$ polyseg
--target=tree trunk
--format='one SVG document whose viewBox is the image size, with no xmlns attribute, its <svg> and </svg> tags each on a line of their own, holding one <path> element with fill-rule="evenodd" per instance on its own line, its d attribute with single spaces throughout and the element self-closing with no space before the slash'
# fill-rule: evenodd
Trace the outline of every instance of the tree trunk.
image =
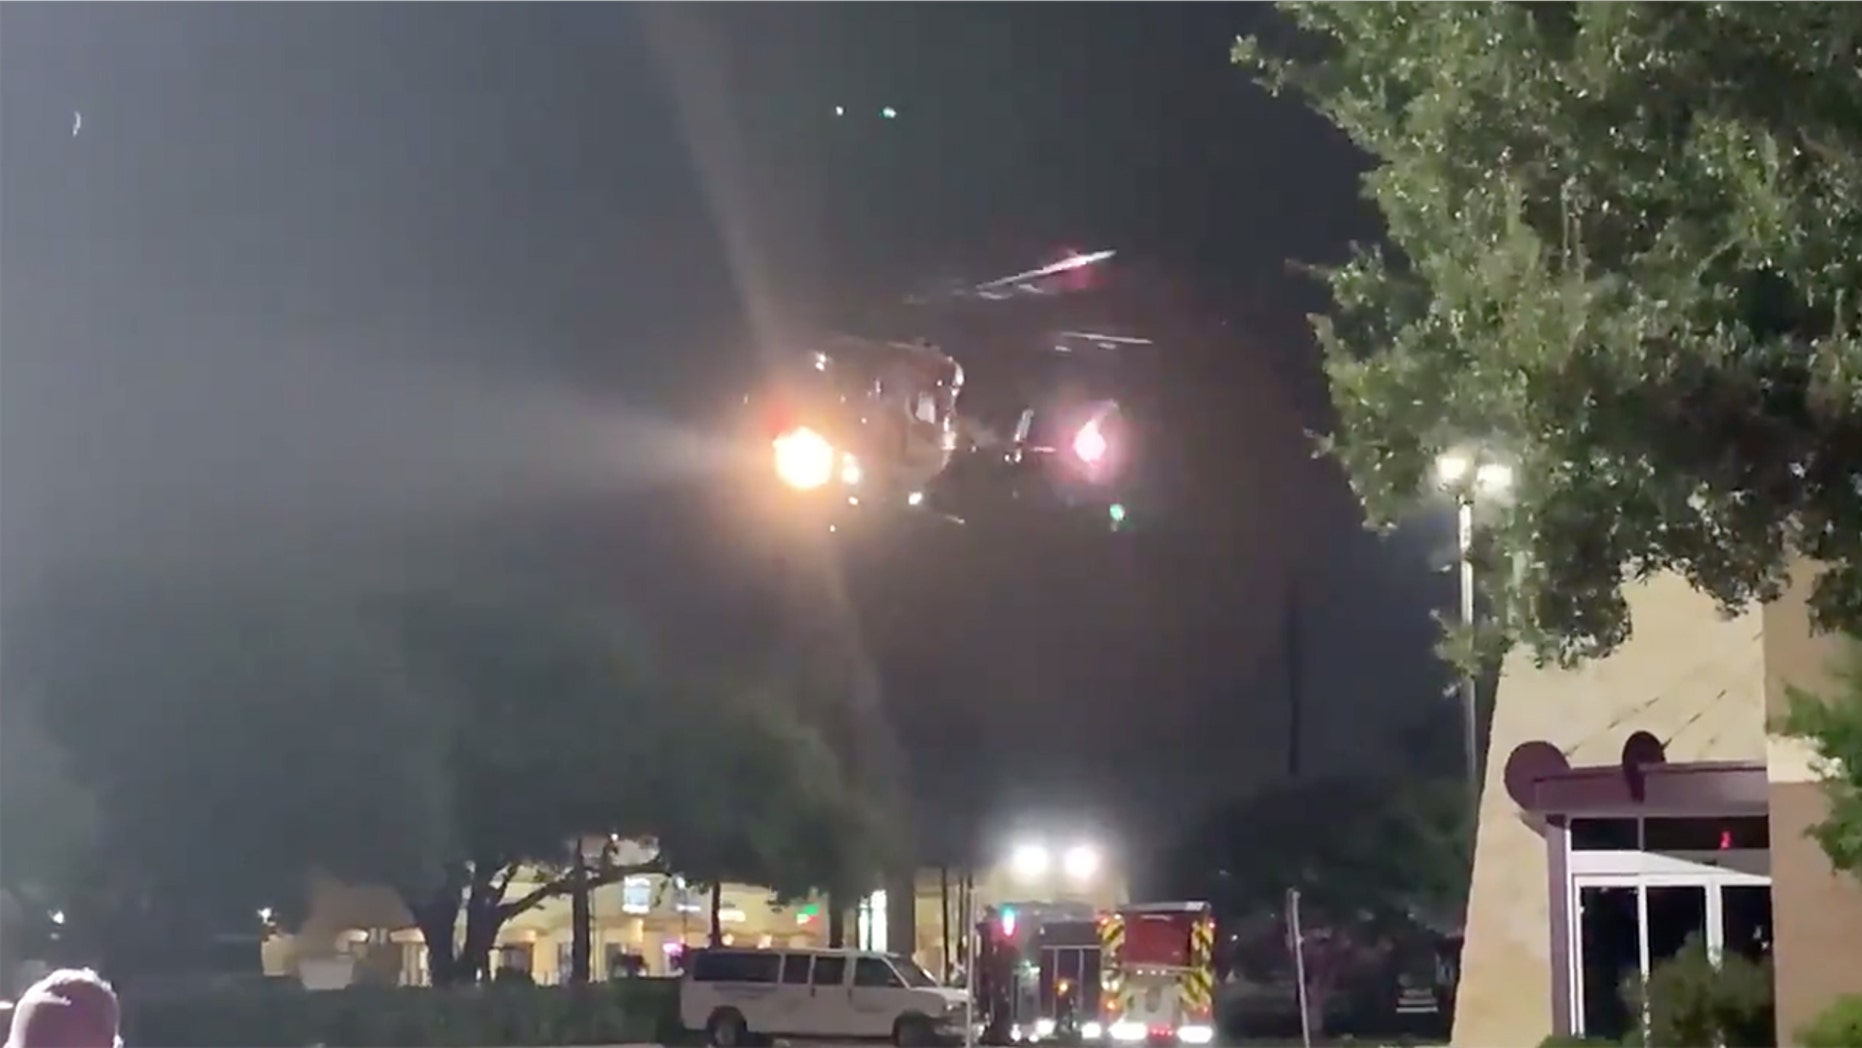
<svg viewBox="0 0 1862 1048">
<path fill-rule="evenodd" d="M 590 880 L 588 867 L 578 841 L 572 856 L 571 912 L 572 928 L 570 983 L 584 986 L 591 981 L 591 937 L 592 913 Z"/>
<path fill-rule="evenodd" d="M 503 922 L 501 891 L 494 891 L 494 882 L 504 870 L 502 864 L 475 862 L 465 905 L 466 926 L 464 940 L 460 948 L 457 960 L 462 981 L 467 981 L 466 976 L 486 983 L 491 977 L 491 955 Z"/>
<path fill-rule="evenodd" d="M 463 868 L 450 866 L 444 880 L 438 888 L 423 896 L 405 889 L 400 893 L 422 935 L 427 954 L 429 982 L 435 986 L 450 986 L 466 980 L 467 974 L 460 966 L 457 940 L 460 911 L 468 879 Z"/>
<path fill-rule="evenodd" d="M 709 922 L 708 943 L 710 947 L 717 948 L 723 946 L 723 934 L 721 917 L 722 907 L 722 895 L 721 882 L 713 882 L 710 887 L 709 908 Z"/>
<path fill-rule="evenodd" d="M 459 970 L 459 982 L 488 982 L 491 977 L 491 954 L 495 945 L 497 928 L 495 912 L 486 907 L 469 905 L 466 914 L 466 929 L 456 962 Z"/>
<path fill-rule="evenodd" d="M 945 865 L 939 865 L 939 882 L 941 929 L 940 937 L 941 951 L 940 977 L 945 983 L 950 983 L 952 958 L 951 926 L 951 901 L 949 867 Z"/>
<path fill-rule="evenodd" d="M 422 935 L 427 953 L 429 981 L 434 987 L 449 986 L 464 981 L 456 949 L 456 940 L 459 905 L 457 896 L 439 898 L 413 909 L 413 916 Z"/>
</svg>

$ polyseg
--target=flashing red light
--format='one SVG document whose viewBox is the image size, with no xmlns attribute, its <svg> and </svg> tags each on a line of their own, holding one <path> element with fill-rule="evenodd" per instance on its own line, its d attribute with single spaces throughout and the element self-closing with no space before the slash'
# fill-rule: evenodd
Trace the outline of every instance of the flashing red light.
<svg viewBox="0 0 1862 1048">
<path fill-rule="evenodd" d="M 1013 909 L 1004 908 L 999 915 L 998 924 L 1001 934 L 1005 937 L 1014 937 L 1017 925 L 1017 916 Z"/>
<path fill-rule="evenodd" d="M 1074 293 L 1092 290 L 1098 285 L 1098 275 L 1095 263 L 1103 259 L 1099 253 L 1088 254 L 1072 247 L 1059 252 L 1050 265 L 1058 268 L 1051 282 L 1055 288 L 1064 293 Z"/>
<path fill-rule="evenodd" d="M 1731 850 L 1734 846 L 1733 836 L 1730 830 L 1722 830 L 1719 840 L 1719 850 Z"/>
<path fill-rule="evenodd" d="M 1072 448 L 1076 456 L 1088 466 L 1095 466 L 1103 461 L 1109 450 L 1109 443 L 1101 427 L 1099 420 L 1094 419 L 1082 426 L 1073 440 Z"/>
<path fill-rule="evenodd" d="M 763 423 L 770 437 L 777 437 L 795 428 L 798 422 L 798 414 L 786 400 L 775 400 L 766 405 L 763 414 Z"/>
</svg>

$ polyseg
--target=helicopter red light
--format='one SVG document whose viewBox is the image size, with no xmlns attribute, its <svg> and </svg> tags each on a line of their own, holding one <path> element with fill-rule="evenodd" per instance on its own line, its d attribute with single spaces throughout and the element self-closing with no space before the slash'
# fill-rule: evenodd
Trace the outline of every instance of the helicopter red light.
<svg viewBox="0 0 1862 1048">
<path fill-rule="evenodd" d="M 1109 442 L 1104 434 L 1097 419 L 1082 426 L 1073 440 L 1072 448 L 1076 456 L 1084 463 L 1090 466 L 1096 465 L 1103 461 L 1109 450 Z"/>
</svg>

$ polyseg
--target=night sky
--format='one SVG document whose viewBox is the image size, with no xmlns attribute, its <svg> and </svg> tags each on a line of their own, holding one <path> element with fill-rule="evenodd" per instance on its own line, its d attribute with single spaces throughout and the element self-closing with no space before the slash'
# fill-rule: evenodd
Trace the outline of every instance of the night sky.
<svg viewBox="0 0 1862 1048">
<path fill-rule="evenodd" d="M 1311 458 L 1302 429 L 1326 426 L 1325 394 L 1301 315 L 1324 301 L 1286 272 L 1286 259 L 1328 260 L 1377 227 L 1354 189 L 1361 158 L 1314 117 L 1265 95 L 1227 65 L 1228 46 L 1265 4 L 936 5 L 8 5 L 0 29 L 0 345 L 0 555 L 9 606 L 62 573 L 124 570 L 356 587 L 419 571 L 529 573 L 633 610 L 677 645 L 755 648 L 784 620 L 767 570 L 771 537 L 718 510 L 710 411 L 754 383 L 773 348 L 935 274 L 1003 275 L 1063 246 L 1119 248 L 1228 325 L 1222 354 L 1164 368 L 1197 489 L 1186 512 L 1136 541 L 868 541 L 838 571 L 920 797 L 930 809 L 969 793 L 993 820 L 1083 812 L 1134 835 L 1132 812 L 1244 791 L 1286 767 L 1287 595 L 1299 579 L 1310 771 L 1410 759 L 1404 727 L 1436 713 L 1451 717 L 1430 659 L 1428 611 L 1453 593 L 1428 564 L 1451 537 L 1439 512 L 1382 545 L 1364 533 L 1338 471 Z"/>
</svg>

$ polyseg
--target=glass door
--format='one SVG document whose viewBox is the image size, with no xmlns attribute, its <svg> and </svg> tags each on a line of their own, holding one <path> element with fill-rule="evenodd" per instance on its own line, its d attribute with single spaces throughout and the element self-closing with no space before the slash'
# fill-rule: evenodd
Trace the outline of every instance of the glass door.
<svg viewBox="0 0 1862 1048">
<path fill-rule="evenodd" d="M 1637 885 L 1616 883 L 1590 883 L 1577 885 L 1572 957 L 1574 970 L 1572 982 L 1576 1006 L 1572 1012 L 1574 1029 L 1583 1036 L 1621 1041 L 1634 1026 L 1621 990 L 1643 970 L 1642 902 Z"/>
<path fill-rule="evenodd" d="M 1771 891 L 1768 885 L 1731 884 L 1720 887 L 1720 950 L 1743 956 L 1756 963 L 1770 956 L 1772 943 L 1772 904 Z"/>
<path fill-rule="evenodd" d="M 1647 944 L 1643 974 L 1679 954 L 1689 941 L 1696 938 L 1704 940 L 1709 952 L 1718 949 L 1718 927 L 1711 927 L 1709 922 L 1710 896 L 1717 894 L 1706 883 L 1691 883 L 1650 883 L 1644 885 L 1644 925 Z"/>
<path fill-rule="evenodd" d="M 1636 875 L 1585 876 L 1573 879 L 1571 957 L 1572 1017 L 1575 1031 L 1583 1036 L 1620 1039 L 1633 1030 L 1634 1020 L 1624 1000 L 1624 988 L 1680 952 L 1690 939 L 1699 938 L 1714 957 L 1729 950 L 1757 960 L 1769 954 L 1771 939 L 1771 900 L 1768 879 L 1730 872 L 1714 876 Z"/>
</svg>

